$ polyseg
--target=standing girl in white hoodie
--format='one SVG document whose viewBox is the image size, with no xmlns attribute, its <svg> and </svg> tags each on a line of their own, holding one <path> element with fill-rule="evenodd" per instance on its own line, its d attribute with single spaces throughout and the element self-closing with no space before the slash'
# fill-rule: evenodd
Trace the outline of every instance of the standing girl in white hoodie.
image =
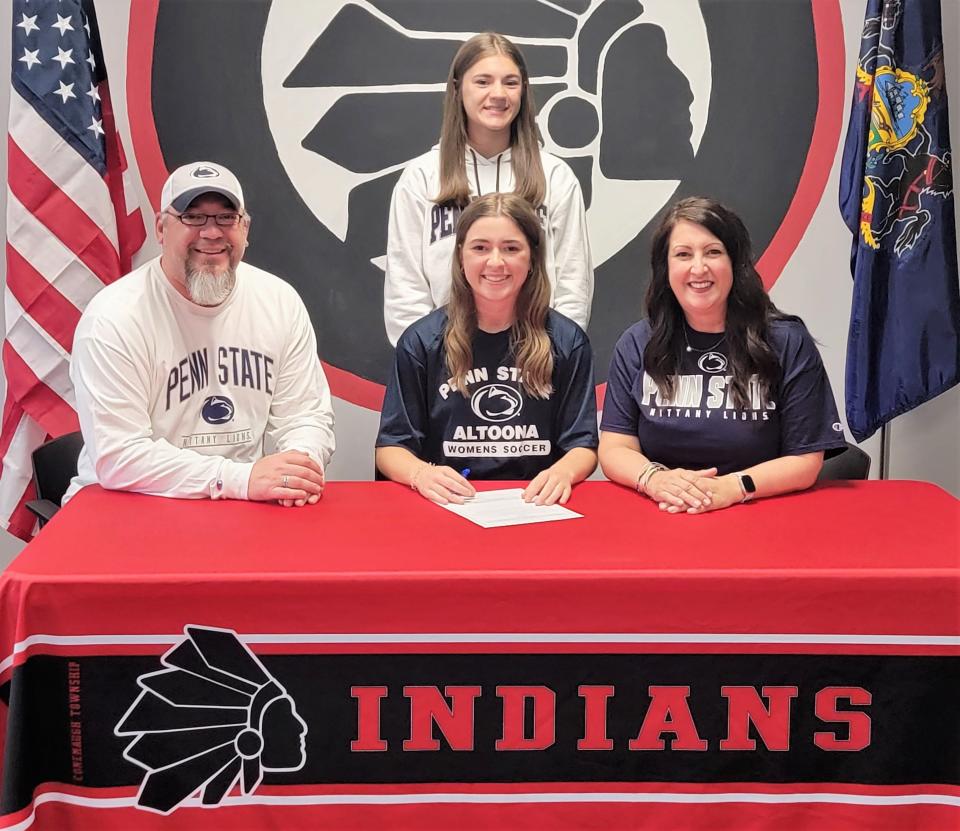
<svg viewBox="0 0 960 831">
<path fill-rule="evenodd" d="M 550 306 L 585 329 L 589 320 L 593 291 L 593 276 L 583 199 L 578 181 L 567 164 L 542 149 L 526 64 L 518 48 L 501 34 L 481 33 L 466 41 L 454 57 L 448 77 L 439 145 L 410 163 L 396 185 L 390 206 L 383 313 L 388 337 L 393 345 L 408 326 L 448 301 L 456 227 L 460 213 L 473 198 L 495 192 L 516 192 L 538 211 L 546 238 L 546 267 L 551 289 Z"/>
</svg>

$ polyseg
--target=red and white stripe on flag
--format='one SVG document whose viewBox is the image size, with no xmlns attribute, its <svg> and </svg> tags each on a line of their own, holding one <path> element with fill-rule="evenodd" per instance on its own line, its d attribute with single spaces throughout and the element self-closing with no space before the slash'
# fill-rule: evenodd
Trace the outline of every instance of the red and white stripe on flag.
<svg viewBox="0 0 960 831">
<path fill-rule="evenodd" d="M 132 256 L 145 241 L 145 229 L 136 196 L 127 183 L 126 164 L 114 122 L 92 0 L 13 0 L 13 53 L 8 136 L 6 278 L 4 297 L 6 331 L 1 353 L 7 387 L 0 426 L 0 523 L 15 535 L 28 540 L 36 524 L 24 504 L 33 497 L 31 454 L 46 439 L 79 429 L 69 371 L 74 329 L 87 302 L 102 287 L 130 270 Z"/>
</svg>

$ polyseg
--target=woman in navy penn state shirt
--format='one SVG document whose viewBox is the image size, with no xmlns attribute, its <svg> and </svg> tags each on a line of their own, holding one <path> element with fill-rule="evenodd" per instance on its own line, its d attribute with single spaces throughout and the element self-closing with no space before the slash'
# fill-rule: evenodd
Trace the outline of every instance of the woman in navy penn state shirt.
<svg viewBox="0 0 960 831">
<path fill-rule="evenodd" d="M 597 440 L 592 351 L 586 335 L 578 325 L 549 307 L 550 285 L 545 266 L 544 235 L 537 214 L 522 197 L 514 194 L 491 194 L 475 200 L 464 211 L 458 223 L 449 303 L 410 326 L 397 343 L 394 371 L 387 384 L 376 454 L 376 465 L 387 478 L 407 484 L 427 498 L 441 503 L 459 502 L 476 492 L 463 473 L 469 467 L 470 478 L 531 480 L 523 493 L 524 499 L 541 504 L 566 503 L 573 486 L 595 470 Z"/>
<path fill-rule="evenodd" d="M 652 239 L 652 274 L 646 297 L 648 318 L 629 328 L 619 340 L 611 363 L 601 427 L 599 458 L 606 477 L 655 499 L 663 511 L 697 513 L 724 508 L 750 499 L 804 489 L 815 483 L 825 452 L 846 446 L 835 403 L 817 348 L 801 319 L 781 313 L 769 298 L 753 265 L 749 235 L 739 216 L 714 200 L 693 196 L 670 207 Z"/>
</svg>

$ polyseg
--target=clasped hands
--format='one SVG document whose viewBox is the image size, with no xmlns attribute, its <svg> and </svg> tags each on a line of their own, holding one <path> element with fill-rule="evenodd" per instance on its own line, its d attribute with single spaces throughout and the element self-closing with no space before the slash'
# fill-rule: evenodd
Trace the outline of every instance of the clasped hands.
<svg viewBox="0 0 960 831">
<path fill-rule="evenodd" d="M 718 476 L 716 467 L 698 470 L 689 470 L 680 468 L 657 471 L 650 476 L 646 483 L 645 493 L 657 503 L 662 512 L 697 514 L 723 509 L 742 500 L 742 493 L 736 476 L 732 475 Z"/>
<path fill-rule="evenodd" d="M 309 455 L 300 451 L 285 451 L 264 456 L 253 465 L 248 483 L 248 499 L 255 501 L 264 501 L 275 500 L 284 507 L 300 507 L 307 504 L 315 504 L 321 497 L 325 482 L 323 470 Z"/>
<path fill-rule="evenodd" d="M 477 489 L 461 474 L 449 466 L 436 466 L 424 463 L 415 473 L 411 481 L 411 487 L 426 498 L 441 504 L 463 504 L 466 499 L 474 496 Z M 556 465 L 539 472 L 523 491 L 522 496 L 524 501 L 542 505 L 565 504 L 572 493 L 573 476 L 563 468 Z"/>
</svg>

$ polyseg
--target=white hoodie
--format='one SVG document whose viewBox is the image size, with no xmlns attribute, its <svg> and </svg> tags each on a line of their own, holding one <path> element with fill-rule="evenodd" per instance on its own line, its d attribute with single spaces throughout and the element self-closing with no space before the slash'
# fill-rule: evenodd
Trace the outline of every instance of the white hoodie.
<svg viewBox="0 0 960 831">
<path fill-rule="evenodd" d="M 462 208 L 438 206 L 432 199 L 440 192 L 439 148 L 435 147 L 407 165 L 394 190 L 390 208 L 384 293 L 384 317 L 388 337 L 393 345 L 408 326 L 448 302 L 457 222 Z M 552 291 L 551 306 L 586 329 L 589 320 L 593 291 L 593 274 L 583 199 L 579 183 L 568 164 L 541 149 L 541 158 L 546 181 L 545 204 L 539 210 L 546 237 L 546 268 Z M 490 160 L 468 147 L 466 154 L 467 177 L 473 197 L 495 192 L 512 192 L 515 187 L 510 148 Z"/>
</svg>

